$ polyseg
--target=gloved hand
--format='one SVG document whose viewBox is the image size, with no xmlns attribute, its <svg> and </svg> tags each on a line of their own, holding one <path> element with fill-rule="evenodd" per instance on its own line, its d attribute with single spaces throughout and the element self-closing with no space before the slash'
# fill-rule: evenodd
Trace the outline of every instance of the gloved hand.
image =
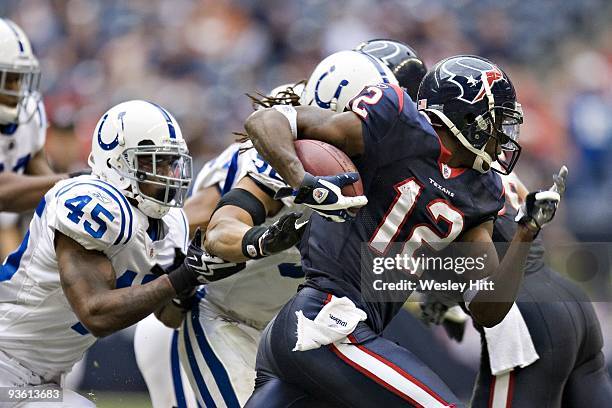
<svg viewBox="0 0 612 408">
<path fill-rule="evenodd" d="M 558 174 L 552 178 L 555 180 L 553 185 L 549 190 L 543 191 L 532 192 L 528 194 L 515 219 L 515 221 L 526 226 L 537 234 L 542 227 L 553 219 L 560 201 L 565 189 L 568 170 L 566 166 L 562 166 Z"/>
<path fill-rule="evenodd" d="M 306 222 L 298 224 L 297 221 L 304 215 L 300 212 L 292 212 L 281 217 L 270 226 L 256 226 L 252 228 L 244 235 L 242 243 L 242 252 L 247 258 L 257 259 L 283 251 L 290 248 L 295 245 L 301 240 Z"/>
<path fill-rule="evenodd" d="M 202 234 L 199 228 L 195 232 L 194 237 L 190 243 L 187 254 L 182 265 L 168 274 L 170 281 L 178 294 L 183 293 L 193 287 L 222 279 L 232 275 L 240 271 L 245 268 L 246 263 L 242 262 L 241 263 L 229 262 L 209 254 L 202 248 Z"/>
<path fill-rule="evenodd" d="M 328 176 L 316 177 L 307 172 L 300 186 L 297 190 L 293 190 L 289 187 L 280 189 L 275 196 L 275 198 L 282 198 L 291 195 L 295 195 L 295 204 L 303 204 L 311 208 L 326 218 L 336 222 L 344 222 L 354 216 L 347 209 L 361 207 L 367 204 L 367 198 L 363 196 L 348 197 L 343 195 L 341 191 L 342 187 L 354 183 L 360 179 L 358 173 L 344 173 L 332 176 Z"/>
</svg>

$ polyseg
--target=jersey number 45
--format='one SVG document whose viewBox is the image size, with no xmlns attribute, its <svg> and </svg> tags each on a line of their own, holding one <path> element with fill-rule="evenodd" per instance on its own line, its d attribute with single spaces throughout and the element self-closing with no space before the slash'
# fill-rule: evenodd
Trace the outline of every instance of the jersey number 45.
<svg viewBox="0 0 612 408">
<path fill-rule="evenodd" d="M 85 231 L 93 237 L 97 239 L 103 236 L 107 229 L 107 223 L 100 216 L 102 213 L 108 220 L 108 222 L 112 222 L 114 218 L 110 211 L 109 211 L 99 204 L 96 204 L 90 212 L 91 220 L 98 225 L 94 226 L 90 221 L 86 220 L 83 225 Z M 86 194 L 69 199 L 67 199 L 64 204 L 70 211 L 67 217 L 74 223 L 79 224 L 84 214 L 83 208 L 93 199 Z"/>
</svg>

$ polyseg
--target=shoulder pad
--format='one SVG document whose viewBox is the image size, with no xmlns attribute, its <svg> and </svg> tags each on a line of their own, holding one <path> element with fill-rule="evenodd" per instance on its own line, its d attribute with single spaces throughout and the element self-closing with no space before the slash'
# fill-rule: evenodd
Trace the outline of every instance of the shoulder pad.
<svg viewBox="0 0 612 408">
<path fill-rule="evenodd" d="M 131 206 L 123 194 L 113 186 L 100 180 L 90 179 L 82 179 L 73 182 L 60 189 L 55 193 L 56 207 L 55 219 L 53 227 L 78 242 L 87 249 L 103 251 L 114 245 L 121 245 L 127 243 L 132 236 L 133 224 L 133 215 Z"/>
<path fill-rule="evenodd" d="M 232 169 L 236 168 L 236 163 L 232 165 L 232 162 L 236 162 L 238 159 L 239 151 L 242 145 L 238 143 L 233 143 L 215 158 L 204 164 L 204 165 L 196 177 L 193 187 L 194 192 L 208 187 L 218 185 L 222 190 L 229 176 L 231 176 Z"/>
</svg>

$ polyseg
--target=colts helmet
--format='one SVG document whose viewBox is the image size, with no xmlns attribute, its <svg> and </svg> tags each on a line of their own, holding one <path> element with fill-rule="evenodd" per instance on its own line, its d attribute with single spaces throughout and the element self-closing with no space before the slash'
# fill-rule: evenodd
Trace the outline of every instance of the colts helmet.
<svg viewBox="0 0 612 408">
<path fill-rule="evenodd" d="M 39 62 L 33 53 L 29 40 L 21 28 L 11 21 L 5 18 L 0 18 L 0 125 L 28 123 L 36 111 L 38 102 L 41 98 L 39 93 L 40 79 L 40 73 Z"/>
<path fill-rule="evenodd" d="M 522 150 L 517 142 L 523 118 L 521 106 L 516 100 L 516 93 L 510 78 L 494 63 L 479 56 L 461 55 L 448 58 L 438 62 L 422 81 L 418 93 L 418 108 L 428 113 L 432 118 L 436 118 L 456 136 L 463 146 L 476 155 L 472 168 L 483 173 L 489 170 L 493 161 L 497 161 L 501 170 L 492 169 L 503 174 L 510 174 Z M 490 138 L 494 138 L 503 152 L 497 157 L 493 158 L 484 150 Z"/>
<path fill-rule="evenodd" d="M 109 182 L 122 191 L 125 196 L 135 200 L 139 209 L 146 215 L 153 218 L 161 218 L 169 211 L 170 207 L 182 207 L 188 192 L 192 177 L 192 161 L 178 123 L 165 109 L 155 104 L 140 100 L 134 100 L 118 104 L 107 111 L 101 118 L 95 128 L 92 141 L 92 149 L 88 161 L 94 175 Z"/>
<path fill-rule="evenodd" d="M 355 51 L 342 51 L 330 55 L 319 63 L 308 80 L 300 101 L 300 105 L 310 105 L 333 110 L 337 112 L 343 112 L 349 102 L 367 86 L 382 83 L 398 84 L 397 80 L 389 68 L 376 58 L 364 53 Z"/>
<path fill-rule="evenodd" d="M 424 63 L 417 55 L 414 49 L 402 42 L 388 39 L 373 39 L 358 45 L 355 50 L 365 53 L 380 60 L 392 71 L 400 85 L 409 95 L 413 101 L 416 100 L 418 89 L 421 81 L 427 72 L 427 69 Z"/>
</svg>

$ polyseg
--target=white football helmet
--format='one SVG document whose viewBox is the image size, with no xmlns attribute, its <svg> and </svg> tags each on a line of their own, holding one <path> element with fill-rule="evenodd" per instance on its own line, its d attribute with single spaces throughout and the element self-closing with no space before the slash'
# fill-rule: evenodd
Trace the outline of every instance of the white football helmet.
<svg viewBox="0 0 612 408">
<path fill-rule="evenodd" d="M 10 20 L 4 18 L 0 20 L 0 124 L 18 123 L 26 123 L 31 120 L 36 110 L 37 103 L 40 98 L 39 88 L 40 84 L 40 72 L 39 63 L 32 51 L 30 43 L 22 29 Z M 28 103 L 29 98 L 35 98 L 35 103 Z"/>
<path fill-rule="evenodd" d="M 192 161 L 178 123 L 165 109 L 155 104 L 140 100 L 133 100 L 116 105 L 107 111 L 101 118 L 95 128 L 92 140 L 92 149 L 88 161 L 93 174 L 111 183 L 122 191 L 125 196 L 136 200 L 138 208 L 147 216 L 160 219 L 169 211 L 170 207 L 182 207 L 184 203 L 192 178 Z"/>
<path fill-rule="evenodd" d="M 374 85 L 380 83 L 389 83 L 398 85 L 398 81 L 388 67 L 376 58 L 359 51 L 342 51 L 330 55 L 318 64 L 308 80 L 300 101 L 300 105 L 307 105 L 318 106 L 325 109 L 331 109 L 342 113 L 350 100 L 356 96 L 368 85 Z"/>
</svg>

